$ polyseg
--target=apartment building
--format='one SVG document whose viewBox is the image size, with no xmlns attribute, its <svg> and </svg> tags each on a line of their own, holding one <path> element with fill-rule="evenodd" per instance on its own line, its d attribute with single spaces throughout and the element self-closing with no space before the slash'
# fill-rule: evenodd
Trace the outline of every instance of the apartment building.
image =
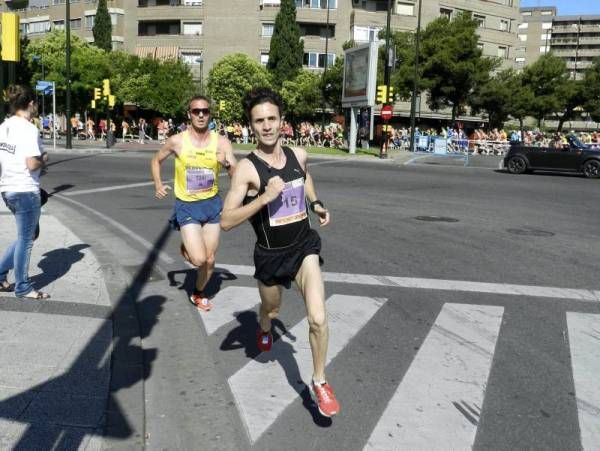
<svg viewBox="0 0 600 451">
<path fill-rule="evenodd" d="M 560 16 L 555 7 L 542 7 L 521 8 L 521 22 L 518 27 L 518 44 L 515 54 L 515 64 L 517 68 L 521 68 L 536 61 L 541 55 L 551 51 L 554 55 L 564 59 L 571 74 L 572 78 L 582 78 L 584 70 L 590 67 L 594 59 L 600 57 L 600 15 Z"/>
<path fill-rule="evenodd" d="M 113 25 L 113 47 L 143 56 L 148 55 L 159 58 L 178 57 L 191 66 L 198 78 L 205 77 L 212 65 L 226 55 L 239 52 L 245 53 L 266 65 L 276 15 L 279 10 L 280 0 L 108 0 L 108 6 Z M 358 42 L 366 42 L 377 37 L 378 31 L 386 27 L 388 0 L 296 0 L 297 18 L 303 35 L 305 50 L 304 64 L 308 68 L 318 70 L 333 62 L 341 52 L 344 42 L 353 39 Z M 429 0 L 423 2 L 422 13 L 423 26 L 441 15 L 452 15 L 464 10 L 471 11 L 480 24 L 481 45 L 485 55 L 500 56 L 510 65 L 514 57 L 519 17 L 518 0 Z M 11 0 L 4 2 L 0 10 L 17 12 L 21 15 L 22 32 L 32 39 L 42 37 L 53 28 L 64 29 L 65 11 L 65 0 Z M 71 0 L 71 29 L 76 34 L 92 42 L 92 30 L 97 4 L 96 0 Z M 415 30 L 417 23 L 418 0 L 393 0 L 392 28 L 398 30 Z"/>
</svg>

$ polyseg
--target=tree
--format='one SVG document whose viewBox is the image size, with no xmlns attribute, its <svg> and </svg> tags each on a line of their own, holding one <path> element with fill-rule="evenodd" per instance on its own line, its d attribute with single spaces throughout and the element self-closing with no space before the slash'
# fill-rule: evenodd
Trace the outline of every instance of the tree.
<svg viewBox="0 0 600 451">
<path fill-rule="evenodd" d="M 474 115 L 480 111 L 484 111 L 488 114 L 490 127 L 497 128 L 502 128 L 510 113 L 510 104 L 513 99 L 513 92 L 516 81 L 517 73 L 512 69 L 508 69 L 498 73 L 486 83 L 481 86 L 474 94 L 473 99 L 471 104 Z"/>
<path fill-rule="evenodd" d="M 343 79 L 344 59 L 343 55 L 339 55 L 336 59 L 333 65 L 328 67 L 327 71 L 322 75 L 320 88 L 327 106 L 338 112 L 342 111 L 342 97 Z"/>
<path fill-rule="evenodd" d="M 266 69 L 259 63 L 244 54 L 233 54 L 225 57 L 213 66 L 209 73 L 207 88 L 210 97 L 216 101 L 225 100 L 225 109 L 219 112 L 220 119 L 229 122 L 243 120 L 244 114 L 242 103 L 243 96 L 250 90 L 257 87 L 269 87 L 272 85 L 270 76 Z"/>
<path fill-rule="evenodd" d="M 578 112 L 582 110 L 583 105 L 587 97 L 587 93 L 585 92 L 583 80 L 569 80 L 571 79 L 565 81 L 564 86 L 561 90 L 562 103 L 563 105 L 562 110 L 562 114 L 559 114 L 557 132 L 561 133 L 565 122 L 574 119 Z"/>
<path fill-rule="evenodd" d="M 108 10 L 106 0 L 99 0 L 95 17 L 93 29 L 94 44 L 98 47 L 108 52 L 112 51 L 112 25 L 110 16 Z"/>
<path fill-rule="evenodd" d="M 276 86 L 281 86 L 284 80 L 291 80 L 298 74 L 302 67 L 304 55 L 304 49 L 303 42 L 300 38 L 300 29 L 296 19 L 296 9 L 294 0 L 282 0 L 279 12 L 276 17 L 274 29 L 270 44 L 269 59 L 267 67 L 273 76 L 273 79 Z"/>
<path fill-rule="evenodd" d="M 523 134 L 523 126 L 524 120 L 529 114 L 530 110 L 530 106 L 534 99 L 534 94 L 530 86 L 524 82 L 523 75 L 522 73 L 516 73 L 511 77 L 507 81 L 511 95 L 509 100 L 507 111 L 511 116 L 519 121 L 521 134 Z"/>
<path fill-rule="evenodd" d="M 311 71 L 305 70 L 299 73 L 293 80 L 288 81 L 284 81 L 281 90 L 281 95 L 286 107 L 286 115 L 290 118 L 311 117 L 315 115 L 315 110 L 321 107 L 322 94 L 321 87 L 321 77 Z"/>
<path fill-rule="evenodd" d="M 412 95 L 415 71 L 414 69 L 415 61 L 415 42 L 416 34 L 413 32 L 397 32 L 392 35 L 392 42 L 396 50 L 396 58 L 400 63 L 392 73 L 391 80 L 391 84 L 394 88 L 395 93 L 403 100 L 408 100 Z M 422 92 L 423 89 L 421 77 L 417 92 Z M 419 74 L 421 74 L 423 66 L 419 65 Z M 380 58 L 380 67 L 384 60 Z"/>
<path fill-rule="evenodd" d="M 584 81 L 584 88 L 586 95 L 586 100 L 584 104 L 584 109 L 590 114 L 592 119 L 596 122 L 600 122 L 600 58 L 597 58 L 591 67 L 586 71 Z"/>
<path fill-rule="evenodd" d="M 563 95 L 564 90 L 568 80 L 568 73 L 566 67 L 566 63 L 561 59 L 550 54 L 546 54 L 541 56 L 538 60 L 524 69 L 523 74 L 523 83 L 529 86 L 533 93 L 533 97 L 530 107 L 529 114 L 538 120 L 538 127 L 541 127 L 541 122 L 545 117 L 562 110 L 565 106 Z"/>
<path fill-rule="evenodd" d="M 452 110 L 452 121 L 470 104 L 475 90 L 489 79 L 491 71 L 498 67 L 499 63 L 498 59 L 483 57 L 482 50 L 478 47 L 477 22 L 473 20 L 470 13 L 465 12 L 450 20 L 444 16 L 429 23 L 423 33 L 422 44 L 422 85 L 428 93 L 428 104 L 434 110 L 449 106 Z"/>
</svg>

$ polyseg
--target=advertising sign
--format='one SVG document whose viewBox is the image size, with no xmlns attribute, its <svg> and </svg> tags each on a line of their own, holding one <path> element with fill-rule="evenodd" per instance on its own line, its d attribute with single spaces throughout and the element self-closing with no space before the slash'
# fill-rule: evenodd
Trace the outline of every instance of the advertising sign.
<svg viewBox="0 0 600 451">
<path fill-rule="evenodd" d="M 378 56 L 378 44 L 372 41 L 371 43 L 345 50 L 344 74 L 342 96 L 342 103 L 344 107 L 367 107 L 374 106 L 375 102 L 376 81 Z"/>
</svg>

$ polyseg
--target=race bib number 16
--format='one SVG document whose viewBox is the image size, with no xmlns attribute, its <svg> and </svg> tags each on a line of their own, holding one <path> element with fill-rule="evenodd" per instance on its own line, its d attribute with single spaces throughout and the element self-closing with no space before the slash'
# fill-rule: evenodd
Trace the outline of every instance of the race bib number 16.
<svg viewBox="0 0 600 451">
<path fill-rule="evenodd" d="M 304 180 L 301 178 L 286 183 L 280 197 L 268 204 L 269 220 L 271 227 L 284 225 L 301 221 L 307 217 L 305 201 Z"/>
</svg>

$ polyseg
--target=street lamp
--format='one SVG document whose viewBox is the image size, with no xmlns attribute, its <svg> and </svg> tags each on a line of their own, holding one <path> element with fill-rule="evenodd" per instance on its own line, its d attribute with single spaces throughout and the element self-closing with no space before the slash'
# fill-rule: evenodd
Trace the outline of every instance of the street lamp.
<svg viewBox="0 0 600 451">
<path fill-rule="evenodd" d="M 417 26 L 415 42 L 415 60 L 414 75 L 413 88 L 411 100 L 411 107 L 410 120 L 411 124 L 410 143 L 410 151 L 415 152 L 415 146 L 416 108 L 418 84 L 419 67 L 419 52 L 420 38 L 422 2 L 424 0 L 419 0 L 418 14 L 417 19 Z"/>
<path fill-rule="evenodd" d="M 38 55 L 33 55 L 32 57 L 32 61 L 40 61 L 41 65 L 42 73 L 42 81 L 46 80 L 45 79 L 45 68 L 44 64 L 43 55 L 42 56 Z M 45 92 L 42 92 L 42 117 L 46 116 L 45 115 Z"/>
</svg>

